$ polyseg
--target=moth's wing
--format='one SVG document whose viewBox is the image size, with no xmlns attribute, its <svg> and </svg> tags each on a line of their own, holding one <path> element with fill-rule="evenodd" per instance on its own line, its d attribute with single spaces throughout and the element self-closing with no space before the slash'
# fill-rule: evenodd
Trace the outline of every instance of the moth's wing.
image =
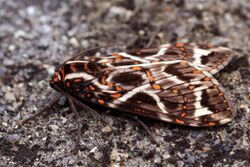
<svg viewBox="0 0 250 167">
<path fill-rule="evenodd" d="M 125 66 L 106 68 L 107 74 L 91 82 L 84 90 L 84 92 L 73 92 L 74 96 L 95 103 L 119 110 L 133 113 L 162 120 L 168 122 L 191 126 L 211 126 L 223 124 L 230 122 L 233 117 L 233 113 L 234 109 L 230 102 L 229 98 L 223 89 L 215 79 L 207 72 L 201 71 L 192 64 L 185 61 L 170 61 L 168 62 L 161 62 L 149 65 L 145 64 L 141 65 Z"/>
<path fill-rule="evenodd" d="M 219 46 L 215 46 L 208 44 L 183 43 L 182 43 L 178 43 L 174 44 L 164 44 L 157 48 L 136 49 L 130 50 L 126 50 L 123 46 L 104 47 L 100 47 L 92 49 L 87 50 L 79 53 L 75 56 L 69 61 L 99 61 L 105 64 L 109 64 L 110 66 L 133 65 L 134 63 L 141 64 L 145 64 L 160 61 L 165 61 L 184 60 L 193 63 L 197 67 L 204 71 L 207 71 L 212 74 L 216 73 L 222 69 L 232 60 L 233 56 L 231 50 L 227 48 Z"/>
<path fill-rule="evenodd" d="M 215 74 L 216 73 L 222 69 L 231 61 L 233 57 L 232 52 L 230 49 L 223 47 L 210 45 L 190 43 L 177 43 L 172 45 L 170 44 L 166 44 L 162 45 L 158 48 L 140 49 L 128 52 L 128 54 L 130 54 L 136 56 L 145 58 L 145 60 L 149 60 L 154 61 L 158 60 L 162 61 L 179 60 L 183 60 L 188 61 L 201 68 L 201 70 L 207 71 L 211 73 L 211 74 Z"/>
</svg>

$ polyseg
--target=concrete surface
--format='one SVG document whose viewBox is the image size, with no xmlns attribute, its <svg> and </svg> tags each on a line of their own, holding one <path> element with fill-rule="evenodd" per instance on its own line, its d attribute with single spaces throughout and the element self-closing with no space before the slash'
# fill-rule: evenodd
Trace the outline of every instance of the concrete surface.
<svg viewBox="0 0 250 167">
<path fill-rule="evenodd" d="M 86 1 L 75 0 L 69 1 L 33 0 L 0 0 L 0 107 L 0 166 L 153 166 L 244 166 L 250 166 L 250 148 L 249 144 L 250 128 L 250 84 L 249 56 L 250 48 L 250 3 L 246 0 L 238 1 L 234 0 L 222 1 L 217 0 L 203 1 L 192 0 L 188 1 L 178 0 L 173 2 L 160 0 L 154 1 L 147 0 L 143 1 L 138 0 Z M 53 96 L 48 82 L 55 67 L 79 50 L 97 46 L 119 44 L 137 47 L 145 46 L 151 39 L 153 35 L 157 36 L 152 45 L 156 45 L 159 43 L 181 41 L 204 42 L 226 46 L 234 51 L 235 59 L 221 72 L 215 76 L 230 94 L 237 109 L 236 118 L 227 125 L 210 128 L 192 128 L 173 125 L 164 122 L 143 118 L 142 119 L 150 128 L 160 145 L 152 144 L 146 132 L 133 120 L 128 118 L 123 114 L 111 112 L 100 112 L 113 127 L 116 133 L 111 133 L 109 128 L 100 121 L 87 113 L 81 111 L 82 125 L 82 137 L 80 151 L 76 154 L 72 152 L 76 138 L 76 129 L 74 116 L 68 109 L 68 103 L 62 98 L 48 116 L 43 116 L 23 126 L 18 126 L 18 121 L 36 112 L 45 106 Z"/>
</svg>

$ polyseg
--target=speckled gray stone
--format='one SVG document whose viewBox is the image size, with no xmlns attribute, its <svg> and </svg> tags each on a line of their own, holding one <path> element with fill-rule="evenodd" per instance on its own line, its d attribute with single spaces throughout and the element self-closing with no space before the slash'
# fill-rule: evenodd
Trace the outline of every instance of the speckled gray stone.
<svg viewBox="0 0 250 167">
<path fill-rule="evenodd" d="M 248 0 L 235 1 L 237 0 L 220 1 L 216 0 L 204 1 L 197 0 L 187 1 L 178 0 L 174 1 L 130 0 L 124 1 L 117 0 L 105 1 L 101 0 L 91 1 L 74 0 L 70 1 L 62 0 L 58 1 L 44 0 L 30 1 L 0 0 L 0 104 L 2 104 L 0 108 L 0 166 L 123 166 L 212 166 L 226 166 L 243 167 L 250 166 L 250 128 L 249 95 L 250 75 L 249 60 L 250 44 L 249 40 L 250 32 L 250 4 Z M 225 126 L 206 128 L 196 128 L 182 127 L 151 119 L 141 118 L 149 127 L 159 145 L 153 144 L 144 129 L 140 127 L 138 123 L 117 111 L 95 108 L 113 127 L 113 132 L 101 121 L 87 112 L 80 110 L 81 122 L 81 138 L 79 152 L 73 153 L 76 139 L 76 120 L 68 107 L 68 103 L 61 99 L 49 112 L 24 125 L 19 124 L 20 120 L 37 112 L 47 105 L 52 98 L 51 93 L 55 91 L 48 86 L 50 78 L 55 68 L 81 49 L 118 44 L 131 47 L 143 47 L 151 40 L 152 34 L 157 37 L 153 40 L 152 47 L 165 42 L 197 42 L 217 44 L 231 48 L 235 56 L 234 60 L 223 70 L 214 76 L 230 94 L 237 112 L 233 121 Z"/>
<path fill-rule="evenodd" d="M 7 136 L 6 141 L 12 143 L 13 144 L 17 142 L 20 138 L 21 137 L 17 134 L 11 134 Z"/>
</svg>

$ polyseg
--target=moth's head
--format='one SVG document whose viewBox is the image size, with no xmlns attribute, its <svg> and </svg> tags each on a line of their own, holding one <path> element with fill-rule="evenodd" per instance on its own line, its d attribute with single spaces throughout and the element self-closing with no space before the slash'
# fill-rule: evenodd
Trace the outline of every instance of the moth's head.
<svg viewBox="0 0 250 167">
<path fill-rule="evenodd" d="M 59 89 L 62 85 L 63 84 L 62 77 L 59 71 L 55 71 L 57 72 L 54 72 L 54 74 L 51 80 L 50 81 L 50 86 L 54 89 L 58 91 L 60 90 L 56 89 L 59 87 Z"/>
</svg>

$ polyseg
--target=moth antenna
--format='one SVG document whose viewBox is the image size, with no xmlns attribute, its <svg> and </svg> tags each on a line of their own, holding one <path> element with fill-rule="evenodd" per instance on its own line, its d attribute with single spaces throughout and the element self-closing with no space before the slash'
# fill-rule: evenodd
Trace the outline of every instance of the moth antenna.
<svg viewBox="0 0 250 167">
<path fill-rule="evenodd" d="M 23 125 L 30 121 L 31 120 L 32 120 L 41 115 L 44 113 L 47 113 L 51 108 L 62 96 L 62 94 L 58 94 L 49 102 L 48 106 L 45 107 L 41 110 L 29 117 L 23 120 L 21 120 L 19 124 Z"/>
<path fill-rule="evenodd" d="M 157 36 L 160 31 L 160 27 L 158 26 L 157 25 L 156 30 L 156 31 L 152 33 L 154 34 L 151 34 L 151 36 L 149 40 L 149 41 L 145 47 L 146 48 L 147 48 L 151 47 L 154 41 L 157 37 Z"/>
</svg>

